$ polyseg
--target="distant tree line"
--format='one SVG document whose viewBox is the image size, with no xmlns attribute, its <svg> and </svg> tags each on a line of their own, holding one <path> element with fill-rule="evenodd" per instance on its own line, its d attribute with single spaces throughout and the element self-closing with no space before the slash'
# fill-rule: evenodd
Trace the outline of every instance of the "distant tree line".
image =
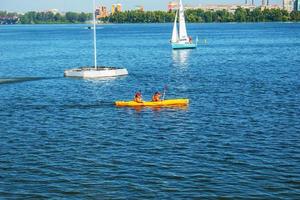
<svg viewBox="0 0 300 200">
<path fill-rule="evenodd" d="M 261 10 L 259 7 L 253 10 L 245 9 L 240 7 L 233 13 L 225 10 L 215 11 L 205 11 L 201 9 L 186 10 L 185 14 L 187 22 L 194 23 L 228 22 L 262 22 L 285 21 L 300 21 L 300 11 L 294 11 L 290 13 L 281 9 L 267 9 Z M 50 24 L 73 23 L 83 23 L 92 19 L 92 13 L 83 13 L 68 12 L 64 14 L 49 12 L 36 12 L 32 11 L 24 14 L 10 13 L 4 11 L 0 11 L 0 24 L 13 24 L 17 23 L 24 24 Z M 174 21 L 175 16 L 175 12 L 157 11 L 144 11 L 131 10 L 133 11 L 117 12 L 107 17 L 100 19 L 103 23 L 169 23 Z"/>
<path fill-rule="evenodd" d="M 39 12 L 31 11 L 24 14 L 10 13 L 9 13 L 5 11 L 0 11 L 0 24 L 13 24 L 17 23 L 24 24 L 52 24 L 73 23 L 83 23 L 87 21 L 92 19 L 92 14 L 90 13 L 84 13 L 68 12 L 64 14 L 49 12 Z M 8 20 L 12 20 L 11 23 L 8 23 Z"/>
<path fill-rule="evenodd" d="M 47 12 L 37 12 L 31 11 L 31 12 L 24 13 L 26 14 L 20 16 L 20 23 L 23 24 L 52 24 L 71 23 L 83 23 L 91 19 L 92 19 L 92 14 L 88 13 L 82 13 L 84 12 L 79 13 L 73 12 L 68 12 L 63 15 L 59 13 Z"/>
<path fill-rule="evenodd" d="M 199 9 L 186 10 L 185 14 L 187 22 L 194 23 L 200 23 L 223 22 L 262 22 L 285 21 L 300 21 L 300 11 L 294 11 L 290 13 L 285 10 L 279 9 L 266 9 L 262 10 L 259 8 L 252 10 L 239 7 L 234 13 L 225 10 L 215 11 L 206 11 Z M 175 17 L 175 12 L 153 11 L 141 12 L 143 11 L 126 11 L 124 12 L 117 12 L 107 17 L 102 19 L 104 22 L 117 23 L 158 23 L 173 22 Z"/>
</svg>

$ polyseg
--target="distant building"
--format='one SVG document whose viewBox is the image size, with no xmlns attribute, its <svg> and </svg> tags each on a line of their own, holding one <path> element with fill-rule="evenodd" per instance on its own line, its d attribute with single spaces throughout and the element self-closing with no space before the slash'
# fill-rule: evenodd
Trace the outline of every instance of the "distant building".
<svg viewBox="0 0 300 200">
<path fill-rule="evenodd" d="M 116 9 L 116 4 L 112 4 L 111 10 L 111 14 L 114 14 Z"/>
<path fill-rule="evenodd" d="M 142 11 L 143 12 L 144 11 L 144 7 L 140 5 L 139 5 L 135 7 L 135 10 Z"/>
<path fill-rule="evenodd" d="M 251 0 L 251 4 L 250 4 L 250 0 L 245 0 L 245 5 L 250 5 L 248 4 L 252 5 L 253 7 L 254 4 L 254 0 Z"/>
<path fill-rule="evenodd" d="M 288 11 L 289 12 L 293 11 L 294 5 L 293 0 L 283 0 L 283 9 Z"/>
<path fill-rule="evenodd" d="M 108 15 L 107 7 L 103 6 L 101 6 L 97 8 L 96 11 L 96 18 L 98 19 L 108 17 L 109 13 Z"/>
<path fill-rule="evenodd" d="M 50 12 L 54 14 L 55 14 L 59 13 L 58 9 L 50 9 L 45 12 Z"/>
<path fill-rule="evenodd" d="M 175 2 L 169 2 L 168 5 L 168 11 L 171 11 L 179 9 L 178 8 L 178 3 L 174 1 Z"/>
<path fill-rule="evenodd" d="M 119 2 L 119 4 L 117 4 L 117 10 L 116 11 L 118 12 L 122 12 L 122 6 Z"/>
<path fill-rule="evenodd" d="M 261 3 L 262 1 L 261 6 L 270 6 L 270 1 L 268 0 L 262 0 Z"/>
<path fill-rule="evenodd" d="M 233 13 L 239 8 L 248 9 L 252 11 L 253 10 L 257 8 L 260 8 L 261 10 L 268 9 L 280 9 L 281 7 L 277 5 L 270 5 L 270 1 L 268 0 L 262 0 L 260 6 L 256 7 L 254 3 L 254 0 L 245 0 L 245 4 L 211 4 L 194 6 L 184 5 L 185 9 L 201 9 L 205 11 L 220 11 L 225 10 L 231 13 Z M 171 11 L 175 9 L 177 9 L 177 4 L 174 2 L 170 2 L 168 5 L 168 10 Z M 289 1 L 293 2 L 295 0 L 283 0 L 285 1 Z M 299 1 L 300 3 L 300 0 L 296 0 Z M 290 7 L 293 8 L 293 7 L 294 6 Z M 294 4 L 289 4 L 292 5 Z"/>
<path fill-rule="evenodd" d="M 270 9 L 281 9 L 281 7 L 277 5 L 268 5 L 264 6 L 261 6 L 260 8 L 261 10 Z"/>
<path fill-rule="evenodd" d="M 0 16 L 0 25 L 3 24 L 16 24 L 19 20 L 18 16 Z"/>
<path fill-rule="evenodd" d="M 111 13 L 112 14 L 114 14 L 116 12 L 122 12 L 122 4 L 118 3 L 119 4 L 112 4 Z"/>
<path fill-rule="evenodd" d="M 100 11 L 101 13 L 100 8 L 96 8 L 95 13 L 96 18 L 101 18 L 99 17 L 100 15 Z"/>
<path fill-rule="evenodd" d="M 294 5 L 294 11 L 300 11 L 300 0 L 295 0 Z"/>
<path fill-rule="evenodd" d="M 191 6 L 189 7 L 185 6 L 186 9 L 201 9 L 205 11 L 220 11 L 225 10 L 229 12 L 233 13 L 240 7 L 246 9 L 252 10 L 256 8 L 254 5 L 247 5 L 229 4 L 210 4 L 212 5 L 207 5 Z"/>
</svg>

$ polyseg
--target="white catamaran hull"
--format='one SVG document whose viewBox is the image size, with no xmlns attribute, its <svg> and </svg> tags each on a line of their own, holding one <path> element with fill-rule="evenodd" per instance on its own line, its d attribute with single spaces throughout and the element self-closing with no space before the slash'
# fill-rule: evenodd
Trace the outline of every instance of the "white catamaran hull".
<svg viewBox="0 0 300 200">
<path fill-rule="evenodd" d="M 85 67 L 83 68 L 79 68 L 75 69 L 65 70 L 64 75 L 66 77 L 86 78 L 96 78 L 111 77 L 128 75 L 128 73 L 127 69 L 123 68 L 105 67 L 96 67 L 98 68 L 90 67 Z"/>
</svg>

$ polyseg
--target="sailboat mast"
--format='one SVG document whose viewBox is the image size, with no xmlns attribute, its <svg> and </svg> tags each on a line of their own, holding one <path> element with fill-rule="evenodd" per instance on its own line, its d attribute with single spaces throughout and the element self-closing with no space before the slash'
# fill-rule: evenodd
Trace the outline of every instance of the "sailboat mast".
<svg viewBox="0 0 300 200">
<path fill-rule="evenodd" d="M 94 66 L 96 70 L 97 66 L 97 53 L 96 38 L 96 15 L 95 17 L 96 13 L 95 14 L 96 10 L 96 4 L 95 0 L 93 0 L 93 32 L 94 40 L 93 38 L 94 48 Z"/>
</svg>

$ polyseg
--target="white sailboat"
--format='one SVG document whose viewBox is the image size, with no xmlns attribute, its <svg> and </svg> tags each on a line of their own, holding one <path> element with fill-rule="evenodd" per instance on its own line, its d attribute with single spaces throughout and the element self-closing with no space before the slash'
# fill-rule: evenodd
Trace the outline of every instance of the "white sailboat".
<svg viewBox="0 0 300 200">
<path fill-rule="evenodd" d="M 171 43 L 173 49 L 187 49 L 196 48 L 197 46 L 197 42 L 195 43 L 193 43 L 191 37 L 189 37 L 187 33 L 185 19 L 184 12 L 184 8 L 182 2 L 182 0 L 179 0 L 178 9 L 177 9 L 174 23 L 173 28 Z M 179 33 L 178 30 L 177 23 L 178 17 L 179 15 Z"/>
<path fill-rule="evenodd" d="M 93 37 L 94 53 L 94 66 L 92 67 L 82 67 L 73 69 L 65 70 L 64 72 L 64 76 L 67 77 L 89 78 L 95 78 L 110 77 L 127 75 L 128 73 L 127 69 L 107 66 L 98 66 L 97 63 L 97 54 L 96 35 L 96 15 L 95 17 L 96 4 L 95 0 L 93 0 L 93 33 L 94 39 Z"/>
</svg>

